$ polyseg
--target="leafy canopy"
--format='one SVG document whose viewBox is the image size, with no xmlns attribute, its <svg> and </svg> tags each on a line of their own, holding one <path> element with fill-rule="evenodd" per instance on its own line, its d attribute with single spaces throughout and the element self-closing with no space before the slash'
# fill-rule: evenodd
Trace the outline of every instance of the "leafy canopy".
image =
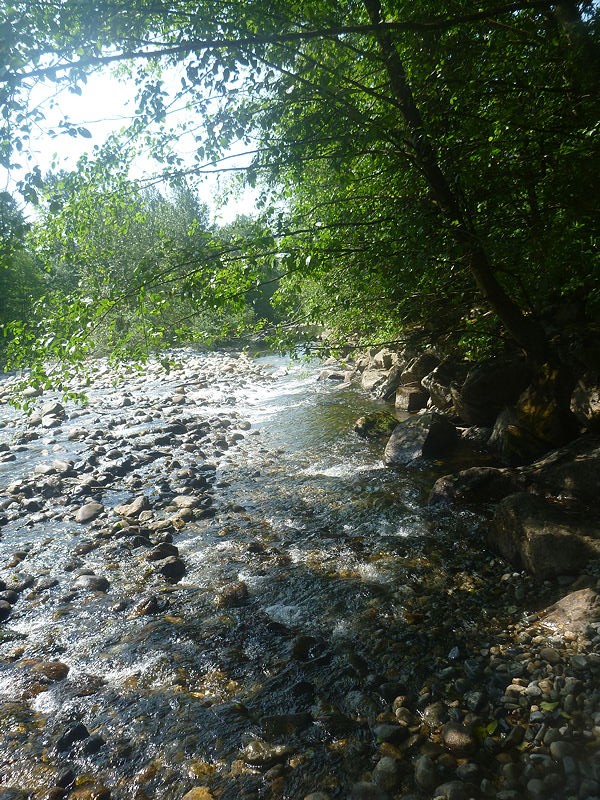
<svg viewBox="0 0 600 800">
<path fill-rule="evenodd" d="M 105 304 L 120 302 L 149 320 L 168 293 L 187 296 L 195 307 L 231 304 L 265 279 L 278 287 L 273 298 L 294 322 L 324 323 L 343 337 L 386 338 L 412 329 L 476 355 L 507 335 L 537 360 L 573 350 L 573 317 L 593 322 L 600 310 L 597 255 L 598 103 L 600 77 L 599 12 L 596 2 L 502 2 L 468 11 L 458 2 L 352 0 L 348 2 L 119 2 L 11 3 L 5 13 L 0 101 L 3 105 L 0 157 L 5 165 L 25 151 L 33 127 L 42 123 L 43 109 L 27 107 L 26 96 L 36 82 L 49 81 L 83 92 L 87 75 L 108 64 L 118 64 L 137 92 L 138 111 L 126 141 L 150 140 L 168 181 L 204 173 L 235 144 L 254 153 L 244 178 L 263 187 L 263 222 L 229 247 L 209 237 L 163 237 L 132 267 L 122 237 L 135 241 L 140 188 L 127 183 L 128 147 L 103 150 L 53 193 L 35 169 L 21 187 L 27 200 L 37 201 L 43 192 L 45 234 L 36 241 L 57 288 L 81 275 L 64 297 L 91 297 L 64 340 L 105 315 Z M 185 135 L 195 140 L 193 159 L 185 163 L 173 142 Z M 187 118 L 177 130 L 170 126 L 172 104 L 187 104 Z M 88 130 L 65 121 L 66 136 L 88 136 Z M 173 97 L 165 70 L 176 70 L 179 85 Z M 562 320 L 556 306 L 573 309 Z M 58 317 L 69 313 L 63 302 Z"/>
</svg>

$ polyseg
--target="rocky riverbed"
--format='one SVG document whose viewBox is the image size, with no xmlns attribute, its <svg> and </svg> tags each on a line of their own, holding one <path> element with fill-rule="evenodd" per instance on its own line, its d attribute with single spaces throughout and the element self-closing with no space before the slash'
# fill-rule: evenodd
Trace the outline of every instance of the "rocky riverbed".
<svg viewBox="0 0 600 800">
<path fill-rule="evenodd" d="M 543 580 L 515 570 L 486 548 L 489 511 L 426 504 L 432 486 L 449 468 L 442 462 L 427 461 L 393 469 L 383 467 L 381 443 L 361 441 L 353 431 L 355 419 L 378 405 L 347 387 L 317 381 L 318 369 L 237 355 L 180 352 L 173 355 L 168 371 L 159 362 L 117 372 L 98 363 L 84 408 L 50 396 L 34 398 L 35 412 L 29 418 L 6 405 L 11 380 L 4 382 L 0 440 L 0 798 L 162 799 L 259 798 L 382 800 L 568 798 L 600 798 L 600 620 L 597 563 L 590 562 L 582 575 Z"/>
</svg>

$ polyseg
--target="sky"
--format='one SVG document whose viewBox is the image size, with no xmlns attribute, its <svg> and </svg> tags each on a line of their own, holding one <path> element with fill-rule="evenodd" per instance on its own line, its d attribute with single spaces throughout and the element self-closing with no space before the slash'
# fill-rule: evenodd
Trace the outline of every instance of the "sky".
<svg viewBox="0 0 600 800">
<path fill-rule="evenodd" d="M 36 86 L 31 95 L 32 104 L 42 104 L 46 117 L 45 125 L 33 131 L 28 152 L 23 152 L 19 159 L 23 169 L 9 172 L 0 167 L 0 191 L 15 192 L 16 183 L 24 173 L 38 165 L 43 175 L 49 170 L 74 169 L 80 156 L 85 153 L 91 153 L 95 145 L 102 145 L 109 135 L 127 125 L 131 120 L 134 113 L 134 90 L 125 78 L 117 78 L 109 69 L 90 77 L 87 84 L 82 87 L 82 95 L 73 94 L 63 86 L 58 93 L 56 84 L 48 83 Z M 232 221 L 238 213 L 251 214 L 255 209 L 257 193 L 248 189 L 240 193 L 238 197 L 229 199 L 226 205 L 221 206 L 220 200 L 222 196 L 226 178 L 216 174 L 205 179 L 199 186 L 200 199 L 208 204 L 216 221 L 222 224 Z M 48 132 L 63 118 L 89 129 L 92 138 L 73 137 L 65 133 L 52 137 Z M 160 165 L 148 157 L 141 156 L 136 159 L 131 175 L 134 178 L 150 177 L 160 171 Z M 231 164 L 240 165 L 246 163 L 242 156 L 235 160 L 231 159 Z M 181 153 L 185 156 L 185 147 L 191 150 L 192 142 L 182 143 Z M 244 148 L 240 145 L 236 152 L 242 152 Z M 229 156 L 236 153 L 235 148 Z"/>
</svg>

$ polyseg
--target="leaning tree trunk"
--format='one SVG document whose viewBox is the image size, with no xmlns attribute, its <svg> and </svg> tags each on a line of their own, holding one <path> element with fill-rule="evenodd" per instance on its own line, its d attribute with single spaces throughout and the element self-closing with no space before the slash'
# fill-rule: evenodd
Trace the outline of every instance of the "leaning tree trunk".
<svg viewBox="0 0 600 800">
<path fill-rule="evenodd" d="M 407 128 L 414 153 L 416 163 L 440 209 L 450 224 L 450 228 L 463 254 L 464 259 L 479 290 L 511 336 L 523 349 L 533 361 L 540 364 L 549 360 L 550 346 L 543 330 L 534 320 L 525 316 L 517 303 L 508 294 L 497 278 L 486 251 L 462 206 L 460 200 L 443 171 L 426 131 L 423 119 L 415 101 L 404 67 L 389 31 L 381 26 L 382 20 L 380 0 L 363 0 L 371 22 L 375 27 L 375 36 L 382 55 L 390 86 Z"/>
</svg>

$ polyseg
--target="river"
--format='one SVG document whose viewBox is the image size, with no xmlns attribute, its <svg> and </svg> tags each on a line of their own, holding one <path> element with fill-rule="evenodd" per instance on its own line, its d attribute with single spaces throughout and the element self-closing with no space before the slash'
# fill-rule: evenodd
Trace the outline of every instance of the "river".
<svg viewBox="0 0 600 800">
<path fill-rule="evenodd" d="M 106 365 L 97 368 L 85 408 L 66 402 L 55 423 L 31 423 L 4 404 L 0 482 L 3 513 L 0 544 L 0 576 L 13 594 L 10 614 L 0 629 L 1 776 L 9 797 L 60 797 L 179 800 L 196 786 L 196 798 L 302 798 L 317 791 L 342 799 L 370 777 L 382 753 L 399 758 L 424 742 L 422 728 L 444 685 L 460 675 L 455 704 L 473 685 L 460 669 L 470 653 L 482 653 L 517 612 L 507 567 L 484 550 L 485 519 L 472 512 L 427 507 L 427 492 L 448 465 L 429 463 L 397 471 L 382 466 L 383 443 L 361 440 L 352 429 L 357 417 L 379 406 L 354 389 L 319 380 L 319 365 L 268 357 L 260 359 L 179 351 L 168 373 L 155 364 L 115 376 Z M 183 577 L 166 581 L 150 551 L 162 546 L 186 566 Z M 410 734 L 394 735 L 392 708 L 411 706 L 416 714 Z M 114 509 L 144 496 L 143 509 L 127 521 Z M 103 510 L 87 524 L 75 521 L 76 511 L 89 502 Z M 105 579 L 105 587 L 88 582 L 94 576 Z M 45 395 L 37 404 L 59 399 Z"/>
</svg>

